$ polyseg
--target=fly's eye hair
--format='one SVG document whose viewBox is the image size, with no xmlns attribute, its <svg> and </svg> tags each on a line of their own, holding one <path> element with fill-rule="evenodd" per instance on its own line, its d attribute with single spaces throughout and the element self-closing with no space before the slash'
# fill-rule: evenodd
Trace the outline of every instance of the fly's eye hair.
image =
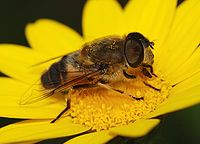
<svg viewBox="0 0 200 144">
<path fill-rule="evenodd" d="M 144 50 L 145 44 L 144 46 L 143 40 L 147 39 L 142 35 L 139 33 L 130 33 L 126 38 L 124 46 L 124 52 L 125 58 L 129 66 L 134 67 L 136 67 L 141 64 L 144 58 Z"/>
</svg>

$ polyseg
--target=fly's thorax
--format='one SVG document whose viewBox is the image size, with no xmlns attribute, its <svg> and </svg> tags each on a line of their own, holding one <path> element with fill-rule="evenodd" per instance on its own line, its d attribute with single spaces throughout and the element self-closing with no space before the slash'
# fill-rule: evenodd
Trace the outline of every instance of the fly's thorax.
<svg viewBox="0 0 200 144">
<path fill-rule="evenodd" d="M 113 64 L 123 63 L 124 62 L 123 51 L 123 47 L 124 39 L 115 37 L 109 37 L 105 38 L 99 39 L 90 43 L 85 44 L 82 49 L 81 53 L 82 57 L 89 59 L 91 62 L 96 63 Z"/>
</svg>

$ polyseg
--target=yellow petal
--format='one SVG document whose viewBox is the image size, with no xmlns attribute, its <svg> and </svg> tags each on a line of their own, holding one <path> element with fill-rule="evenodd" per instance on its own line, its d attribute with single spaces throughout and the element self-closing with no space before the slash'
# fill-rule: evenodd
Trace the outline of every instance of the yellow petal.
<svg viewBox="0 0 200 144">
<path fill-rule="evenodd" d="M 200 72 L 197 73 L 192 76 L 188 78 L 183 80 L 184 81 L 181 81 L 175 85 L 171 91 L 172 94 L 177 93 L 184 91 L 185 91 L 190 88 L 200 85 Z"/>
<path fill-rule="evenodd" d="M 29 82 L 36 78 L 37 75 L 31 74 L 33 73 L 28 73 L 29 69 L 31 65 L 37 63 L 45 58 L 41 55 L 40 55 L 29 48 L 27 48 L 23 46 L 8 44 L 1 44 L 0 47 L 0 52 L 1 50 L 0 57 L 0 71 L 1 71 L 9 76 L 22 81 Z"/>
<path fill-rule="evenodd" d="M 68 53 L 76 50 L 79 49 L 82 43 L 82 39 L 80 35 L 72 29 L 58 22 L 51 20 L 45 19 L 41 19 L 32 24 L 28 24 L 26 28 L 26 34 L 28 41 L 32 48 L 33 48 L 39 52 L 40 52 L 51 57 L 55 57 L 61 55 L 66 54 Z"/>
<path fill-rule="evenodd" d="M 177 14 L 175 18 L 175 21 L 170 32 L 165 44 L 162 47 L 160 55 L 160 60 L 158 61 L 161 72 L 166 75 L 170 78 L 170 75 L 172 75 L 172 73 L 176 71 L 176 69 L 189 59 L 194 52 L 197 47 L 199 43 L 200 31 L 200 3 L 199 1 L 195 3 L 193 3 L 193 8 L 192 6 L 189 10 L 188 7 L 183 6 L 179 8 Z"/>
<path fill-rule="evenodd" d="M 199 63 L 200 59 L 200 50 L 199 48 L 195 50 L 195 51 L 190 58 L 185 61 L 181 66 L 177 67 L 177 69 L 173 72 L 169 73 L 171 74 L 167 76 L 168 80 L 170 80 L 172 84 L 173 85 L 181 82 L 185 80 L 185 79 L 189 79 L 194 76 L 200 72 L 200 67 Z M 196 82 L 200 80 L 198 78 L 196 79 L 192 79 L 195 80 L 188 85 L 193 86 L 193 84 L 196 80 Z"/>
<path fill-rule="evenodd" d="M 176 5 L 176 0 L 169 0 L 165 1 L 157 0 L 131 0 L 133 1 L 129 1 L 125 8 L 125 16 L 127 28 L 127 32 L 132 32 L 136 31 L 141 33 L 148 37 L 151 40 L 155 40 L 155 49 L 159 48 L 160 44 L 163 42 L 167 35 L 175 13 Z"/>
<path fill-rule="evenodd" d="M 88 144 L 86 143 L 91 144 L 102 144 L 107 142 L 116 136 L 117 135 L 113 135 L 109 134 L 109 131 L 102 131 L 98 132 L 95 132 L 87 134 L 82 135 L 74 138 L 64 143 L 67 144 Z"/>
<path fill-rule="evenodd" d="M 139 119 L 141 120 L 136 120 L 134 123 L 119 127 L 113 128 L 109 131 L 112 133 L 123 136 L 128 137 L 140 137 L 145 135 L 151 131 L 159 122 L 159 120 L 157 119 Z"/>
<path fill-rule="evenodd" d="M 122 18 L 122 9 L 118 2 L 115 0 L 89 0 L 85 5 L 83 13 L 83 19 L 82 23 L 83 27 L 83 34 L 85 39 L 89 40 L 100 37 L 109 35 L 113 35 L 117 34 L 118 35 L 122 35 L 124 31 L 123 30 L 124 26 L 123 25 L 124 22 Z"/>
<path fill-rule="evenodd" d="M 40 53 L 38 53 L 27 47 L 19 45 L 13 44 L 0 44 L 0 51 L 1 51 L 0 55 L 0 59 L 1 61 L 5 61 L 5 62 L 9 60 L 9 59 L 4 59 L 3 56 L 6 58 L 9 57 L 10 59 L 13 58 L 13 56 L 16 60 L 22 62 L 18 65 L 21 66 L 26 66 L 31 65 L 39 61 L 39 60 L 43 60 L 44 59 L 43 57 L 45 56 L 38 54 Z M 15 62 L 13 59 L 13 63 Z"/>
<path fill-rule="evenodd" d="M 39 121 L 28 120 L 13 124 L 6 126 L 0 129 L 0 134 L 1 140 L 0 138 L 0 143 L 14 143 L 28 141 L 34 141 L 47 139 L 60 137 L 69 136 L 81 133 L 90 129 L 86 127 L 81 126 L 83 125 L 73 124 L 71 120 L 72 119 L 63 118 L 65 119 L 60 119 L 60 120 L 54 123 L 49 123 L 49 121 L 45 120 L 37 120 Z"/>
<path fill-rule="evenodd" d="M 172 112 L 186 108 L 197 104 L 200 104 L 200 85 L 194 87 L 187 89 L 187 90 L 176 93 L 172 93 L 169 97 L 167 101 L 159 106 L 156 110 L 146 117 L 150 118 L 148 117 L 154 117 L 171 112 Z"/>
<path fill-rule="evenodd" d="M 1 117 L 20 118 L 39 119 L 45 118 L 44 119 L 50 118 L 52 119 L 56 117 L 65 107 L 65 102 L 63 99 L 63 101 L 54 97 L 50 97 L 44 100 L 28 105 L 20 105 L 19 103 L 24 94 L 30 87 L 29 85 L 26 85 L 18 81 L 8 78 L 0 78 L 0 88 L 1 86 L 0 95 L 0 115 Z"/>
<path fill-rule="evenodd" d="M 186 14 L 187 16 L 187 13 L 193 9 L 195 5 L 200 1 L 198 0 L 186 0 L 188 1 L 183 1 L 178 7 L 176 11 L 176 15 L 175 19 L 173 23 L 175 23 L 172 25 L 176 24 L 178 26 L 177 24 L 182 22 L 182 18 L 183 19 Z M 173 26 L 172 28 L 175 29 L 177 28 Z"/>
</svg>

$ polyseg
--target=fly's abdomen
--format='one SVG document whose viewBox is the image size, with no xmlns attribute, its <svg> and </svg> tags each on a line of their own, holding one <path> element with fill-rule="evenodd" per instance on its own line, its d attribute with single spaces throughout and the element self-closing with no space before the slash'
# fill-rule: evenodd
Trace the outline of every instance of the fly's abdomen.
<svg viewBox="0 0 200 144">
<path fill-rule="evenodd" d="M 63 83 L 67 78 L 67 72 L 66 68 L 67 68 L 64 60 L 63 60 L 64 58 L 59 61 L 59 62 L 52 64 L 48 71 L 45 72 L 41 77 L 41 81 L 44 88 L 48 89 L 55 88 Z"/>
</svg>

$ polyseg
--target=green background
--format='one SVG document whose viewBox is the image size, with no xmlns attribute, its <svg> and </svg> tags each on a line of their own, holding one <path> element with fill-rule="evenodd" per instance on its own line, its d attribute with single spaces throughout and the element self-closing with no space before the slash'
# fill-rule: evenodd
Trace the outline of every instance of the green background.
<svg viewBox="0 0 200 144">
<path fill-rule="evenodd" d="M 28 46 L 25 36 L 24 31 L 25 25 L 30 22 L 34 22 L 36 20 L 40 18 L 50 18 L 61 22 L 71 27 L 80 33 L 81 33 L 81 25 L 82 9 L 85 2 L 84 0 L 70 0 L 72 1 L 62 0 L 5 0 L 0 0 L 0 43 L 12 43 L 24 45 Z M 191 108 L 167 115 L 162 117 L 162 121 L 160 125 L 153 130 L 149 135 L 143 138 L 137 139 L 130 139 L 121 137 L 117 137 L 116 139 L 111 141 L 110 143 L 127 143 L 131 144 L 133 143 L 140 144 L 138 143 L 151 144 L 157 144 L 161 143 L 166 144 L 176 144 L 180 143 L 185 144 L 185 143 L 196 144 L 200 144 L 200 104 Z M 2 126 L 12 122 L 19 121 L 14 119 L 0 118 L 0 126 Z M 59 139 L 47 140 L 39 143 L 60 143 L 64 142 L 67 138 Z M 123 7 L 126 4 L 127 0 L 121 0 L 120 2 Z"/>
</svg>

